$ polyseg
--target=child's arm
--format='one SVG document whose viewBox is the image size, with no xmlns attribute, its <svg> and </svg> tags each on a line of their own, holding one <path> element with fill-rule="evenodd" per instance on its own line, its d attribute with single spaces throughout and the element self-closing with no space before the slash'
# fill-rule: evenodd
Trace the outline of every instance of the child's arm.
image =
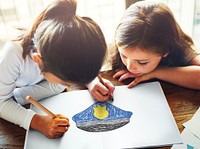
<svg viewBox="0 0 200 149">
<path fill-rule="evenodd" d="M 39 99 L 56 94 L 56 93 L 60 92 L 65 88 L 62 86 L 49 84 L 46 80 L 35 85 L 29 86 L 22 88 L 18 88 L 15 90 L 16 85 L 16 81 L 19 77 L 21 73 L 22 72 L 26 71 L 21 68 L 21 66 L 23 66 L 22 50 L 21 50 L 19 45 L 11 43 L 7 43 L 4 48 L 1 54 L 0 61 L 0 70 L 4 70 L 1 72 L 0 79 L 0 118 L 2 118 L 10 122 L 20 126 L 28 130 L 33 116 L 35 115 L 35 112 L 29 109 L 26 109 L 19 104 L 10 97 L 17 94 L 21 97 L 16 96 L 16 100 L 22 101 L 26 101 L 24 96 L 23 98 L 23 95 L 35 95 L 32 97 L 39 96 L 41 97 L 39 98 Z M 37 93 L 36 94 L 36 90 L 41 91 Z M 39 93 L 43 93 L 42 96 L 39 95 Z M 27 90 L 31 88 L 31 90 Z M 49 92 L 54 92 L 52 93 Z M 18 99 L 23 99 L 21 100 Z"/>
<path fill-rule="evenodd" d="M 32 118 L 35 114 L 35 112 L 29 109 L 26 109 L 17 103 L 11 98 L 7 99 L 1 99 L 0 102 L 0 118 L 5 119 L 5 120 L 20 126 L 27 130 L 29 129 L 30 123 Z"/>
<path fill-rule="evenodd" d="M 60 93 L 64 91 L 65 87 L 65 86 L 58 84 L 52 84 L 45 80 L 33 85 L 27 86 L 19 88 L 16 88 L 14 91 L 14 96 L 18 103 L 20 103 L 22 105 L 28 104 L 27 100 L 25 100 L 27 95 L 29 95 L 35 99 L 39 100 L 55 95 Z"/>
<path fill-rule="evenodd" d="M 57 118 L 53 119 L 52 119 L 48 116 L 43 116 L 36 114 L 35 113 L 35 112 L 29 109 L 26 109 L 18 104 L 12 99 L 7 99 L 9 100 L 1 100 L 0 105 L 0 117 L 8 121 L 17 125 L 19 125 L 27 130 L 29 129 L 29 125 L 32 128 L 42 132 L 45 135 L 51 138 L 54 138 L 59 137 L 63 135 L 63 133 L 67 131 L 69 126 L 69 122 L 67 118 L 61 115 L 57 115 Z"/>
<path fill-rule="evenodd" d="M 188 66 L 184 67 L 174 67 L 162 68 L 158 68 L 152 72 L 135 78 L 128 86 L 130 88 L 136 85 L 141 82 L 149 80 L 154 78 L 178 85 L 183 87 L 200 90 L 200 66 Z"/>
<path fill-rule="evenodd" d="M 172 83 L 183 87 L 194 89 L 200 90 L 200 66 L 196 66 L 195 65 L 191 66 L 181 67 L 161 68 L 159 69 L 152 74 L 155 75 L 155 78 Z"/>
<path fill-rule="evenodd" d="M 168 82 L 184 87 L 194 89 L 200 90 L 200 55 L 199 55 L 193 59 L 192 64 L 191 66 L 179 67 L 159 67 L 155 70 L 152 72 L 135 78 L 135 80 L 130 83 L 128 87 L 130 88 L 143 81 L 149 80 L 155 78 Z"/>
<path fill-rule="evenodd" d="M 114 91 L 115 87 L 114 86 L 109 80 L 103 79 L 104 81 L 104 85 L 100 82 L 98 78 L 96 77 L 93 81 L 87 84 L 86 86 L 90 92 L 93 97 L 94 98 L 99 101 L 104 102 L 109 100 L 110 95 L 112 95 Z"/>
<path fill-rule="evenodd" d="M 69 124 L 69 119 L 64 116 L 58 114 L 56 118 L 52 118 L 48 116 L 44 116 L 36 114 L 35 114 L 33 118 L 32 119 L 30 127 L 33 129 L 37 130 L 41 132 L 45 135 L 50 138 L 57 138 L 62 136 L 68 129 L 70 125 Z"/>
</svg>

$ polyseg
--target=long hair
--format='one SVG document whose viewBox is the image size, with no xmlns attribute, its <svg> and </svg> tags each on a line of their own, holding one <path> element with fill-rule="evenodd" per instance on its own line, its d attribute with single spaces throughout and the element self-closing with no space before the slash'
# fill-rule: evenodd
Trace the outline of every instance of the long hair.
<svg viewBox="0 0 200 149">
<path fill-rule="evenodd" d="M 87 83 L 94 79 L 97 76 L 103 62 L 105 54 L 107 48 L 104 36 L 100 28 L 91 18 L 85 17 L 81 17 L 76 14 L 76 8 L 77 4 L 75 0 L 58 0 L 51 3 L 38 17 L 34 23 L 30 31 L 25 35 L 21 38 L 22 42 L 23 52 L 23 57 L 25 58 L 35 46 L 41 54 L 42 59 L 44 66 L 44 71 L 52 73 L 61 79 L 65 81 L 69 81 L 81 84 Z"/>
<path fill-rule="evenodd" d="M 193 51 L 190 46 L 193 45 L 193 41 L 189 36 L 184 33 L 176 21 L 170 9 L 164 4 L 159 2 L 145 1 L 141 1 L 131 5 L 126 11 L 121 20 L 116 30 L 115 36 L 115 40 L 116 48 L 119 47 L 126 48 L 135 47 L 139 48 L 143 50 L 147 50 L 152 52 L 161 56 L 166 55 L 164 54 L 169 53 L 169 57 L 183 58 L 183 57 L 187 56 L 188 51 Z M 120 57 L 116 55 L 114 63 L 119 65 Z"/>
</svg>

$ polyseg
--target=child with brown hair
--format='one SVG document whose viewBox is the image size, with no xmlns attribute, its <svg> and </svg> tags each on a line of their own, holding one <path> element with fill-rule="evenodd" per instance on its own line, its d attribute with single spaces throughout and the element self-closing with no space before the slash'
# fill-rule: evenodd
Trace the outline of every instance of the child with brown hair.
<svg viewBox="0 0 200 149">
<path fill-rule="evenodd" d="M 114 79 L 120 77 L 119 81 L 121 81 L 127 78 L 136 78 L 129 85 L 129 87 L 132 87 L 139 83 L 139 82 L 155 78 L 175 84 L 181 86 L 193 89 L 200 89 L 200 67 L 200 55 L 195 51 L 194 44 L 191 37 L 184 33 L 176 21 L 172 13 L 168 7 L 164 4 L 159 2 L 146 1 L 142 1 L 136 3 L 132 5 L 127 9 L 118 26 L 116 32 L 115 40 L 118 51 L 113 67 L 121 70 L 114 75 Z"/>
<path fill-rule="evenodd" d="M 50 138 L 55 138 L 60 137 L 68 130 L 69 124 L 68 117 L 58 114 L 54 120 L 48 116 L 40 115 L 29 109 L 26 109 L 20 105 L 27 105 L 26 96 L 28 95 L 38 100 L 61 93 L 65 90 L 66 86 L 74 83 L 84 85 L 92 81 L 98 74 L 103 62 L 106 50 L 107 49 L 104 37 L 102 32 L 98 25 L 91 19 L 87 17 L 81 17 L 76 14 L 76 6 L 77 4 L 75 0 L 58 0 L 51 3 L 36 19 L 30 31 L 27 32 L 14 41 L 6 43 L 0 57 L 0 68 L 1 72 L 0 79 L 0 117 L 12 123 L 14 123 L 28 130 L 29 127 L 38 130 Z"/>
<path fill-rule="evenodd" d="M 184 33 L 176 21 L 173 14 L 165 3 L 150 1 L 141 1 L 133 4 L 126 10 L 117 27 L 115 35 L 115 56 L 111 59 L 113 59 L 112 64 L 113 70 L 117 70 L 113 77 L 118 78 L 120 82 L 128 78 L 135 78 L 128 86 L 130 88 L 134 86 L 143 81 L 149 80 L 154 78 L 175 84 L 183 87 L 200 90 L 200 56 L 195 49 L 193 41 L 191 37 Z M 95 82 L 97 83 L 92 85 L 100 90 L 101 82 Z"/>
</svg>

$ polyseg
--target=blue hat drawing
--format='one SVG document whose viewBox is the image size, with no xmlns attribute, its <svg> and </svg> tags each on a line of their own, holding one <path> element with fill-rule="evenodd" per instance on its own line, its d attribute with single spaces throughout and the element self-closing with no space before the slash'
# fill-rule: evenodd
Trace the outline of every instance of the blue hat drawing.
<svg viewBox="0 0 200 149">
<path fill-rule="evenodd" d="M 75 121 L 77 127 L 85 131 L 94 132 L 101 132 L 113 130 L 121 127 L 125 125 L 130 122 L 130 117 L 132 116 L 132 112 L 128 111 L 125 111 L 107 102 L 97 102 L 95 103 L 85 110 L 77 114 L 72 117 L 73 121 Z"/>
</svg>

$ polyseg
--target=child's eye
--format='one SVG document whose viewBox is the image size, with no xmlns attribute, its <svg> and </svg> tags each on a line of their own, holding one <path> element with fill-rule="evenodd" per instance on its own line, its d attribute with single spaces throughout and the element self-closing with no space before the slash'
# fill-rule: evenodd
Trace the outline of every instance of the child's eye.
<svg viewBox="0 0 200 149">
<path fill-rule="evenodd" d="M 148 62 L 137 62 L 141 65 L 145 65 L 149 63 Z"/>
</svg>

